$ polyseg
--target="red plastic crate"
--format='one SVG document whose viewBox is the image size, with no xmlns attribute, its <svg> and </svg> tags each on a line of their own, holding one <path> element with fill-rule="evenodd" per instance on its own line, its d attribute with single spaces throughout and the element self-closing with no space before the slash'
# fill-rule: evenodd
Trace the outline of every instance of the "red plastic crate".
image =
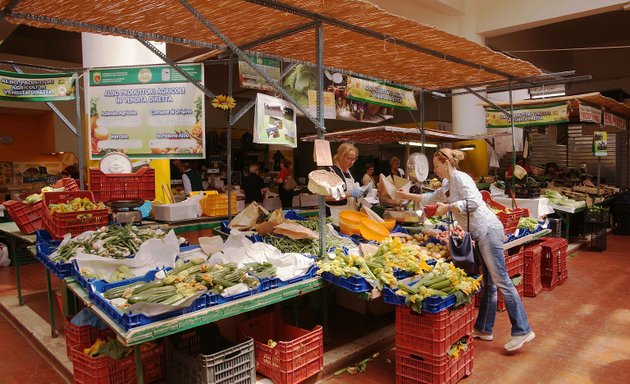
<svg viewBox="0 0 630 384">
<path fill-rule="evenodd" d="M 425 356 L 396 346 L 396 384 L 416 384 L 420 383 L 433 384 L 455 384 L 463 378 L 472 374 L 473 368 L 473 352 L 472 338 L 469 338 L 468 345 L 468 350 L 460 354 L 459 358 L 449 357 L 445 355 L 438 358 Z"/>
<path fill-rule="evenodd" d="M 72 192 L 50 192 L 44 193 L 44 206 L 43 210 L 44 226 L 54 239 L 61 239 L 66 233 L 70 233 L 74 237 L 86 231 L 97 229 L 108 224 L 108 209 L 100 209 L 62 213 L 56 212 L 53 215 L 48 208 L 50 204 L 65 203 L 76 198 L 88 198 L 93 202 L 95 201 L 91 191 L 74 191 Z"/>
<path fill-rule="evenodd" d="M 71 359 L 73 363 L 74 384 L 133 384 L 137 383 L 135 360 L 133 354 L 120 360 L 116 360 L 106 356 L 94 358 L 86 355 L 82 351 L 74 347 L 71 351 Z M 143 379 L 145 383 L 150 383 L 163 379 L 165 371 L 165 358 L 163 344 L 147 351 L 141 352 L 141 357 L 143 372 Z"/>
<path fill-rule="evenodd" d="M 35 231 L 44 227 L 43 218 L 43 202 L 41 201 L 31 204 L 27 204 L 12 200 L 10 200 L 3 203 L 9 215 L 23 234 L 30 234 L 35 233 Z"/>
<path fill-rule="evenodd" d="M 115 337 L 115 333 L 110 329 L 100 330 L 89 325 L 83 326 L 77 326 L 70 322 L 71 318 L 67 317 L 64 322 L 64 333 L 66 338 L 67 356 L 71 357 L 71 349 L 75 348 L 81 351 L 85 348 L 89 348 L 96 340 L 97 338 L 106 339 Z"/>
<path fill-rule="evenodd" d="M 80 190 L 78 185 L 75 179 L 71 178 L 63 178 L 55 182 L 54 187 L 55 188 L 61 188 L 63 187 L 66 192 L 78 191 Z"/>
<path fill-rule="evenodd" d="M 534 297 L 538 295 L 542 289 L 541 272 L 541 265 L 542 247 L 535 244 L 526 247 L 524 251 L 524 278 L 523 282 L 524 288 L 524 296 L 530 297 Z"/>
<path fill-rule="evenodd" d="M 501 293 L 502 292 L 498 291 L 497 302 L 497 311 L 501 312 L 506 310 L 507 309 Z M 524 293 L 524 285 L 523 283 L 515 287 L 521 300 L 523 299 Z"/>
<path fill-rule="evenodd" d="M 565 270 L 560 276 L 558 279 L 558 285 L 561 285 L 565 283 L 568 278 L 568 270 Z"/>
<path fill-rule="evenodd" d="M 504 251 L 505 263 L 506 268 L 507 272 L 510 277 L 517 275 L 523 275 L 524 261 L 524 247 L 514 247 Z"/>
<path fill-rule="evenodd" d="M 256 369 L 258 373 L 268 377 L 276 384 L 291 384 L 298 383 L 313 375 L 317 374 L 323 367 L 323 330 L 321 326 L 317 326 L 310 331 L 285 324 L 276 313 L 268 313 L 252 319 L 241 322 L 239 326 L 241 337 L 253 337 L 255 346 Z M 266 344 L 270 339 L 277 342 L 276 346 L 272 348 Z"/>
<path fill-rule="evenodd" d="M 492 199 L 490 193 L 487 191 L 481 191 L 483 199 L 489 207 L 496 209 L 500 211 L 496 214 L 500 221 L 503 225 L 505 234 L 513 234 L 518 227 L 518 223 L 521 217 L 525 214 L 525 210 L 520 208 L 511 209 L 508 214 L 505 210 L 508 208 L 497 202 Z"/>
<path fill-rule="evenodd" d="M 396 332 L 395 336 L 396 346 L 418 353 L 431 356 L 440 356 L 446 353 L 453 343 L 472 332 L 474 316 L 473 305 L 469 304 L 452 311 L 444 310 L 434 314 L 426 313 L 417 313 L 407 306 L 396 306 Z"/>
<path fill-rule="evenodd" d="M 89 187 L 94 194 L 96 201 L 129 200 L 155 200 L 155 170 L 149 166 L 140 168 L 136 173 L 122 174 L 106 174 L 97 169 L 89 169 L 90 178 Z"/>
</svg>

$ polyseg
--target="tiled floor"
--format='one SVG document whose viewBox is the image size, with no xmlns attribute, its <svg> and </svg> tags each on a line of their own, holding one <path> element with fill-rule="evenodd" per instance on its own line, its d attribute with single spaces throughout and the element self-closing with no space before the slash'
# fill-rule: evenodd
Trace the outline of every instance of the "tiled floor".
<svg viewBox="0 0 630 384">
<path fill-rule="evenodd" d="M 630 237 L 608 235 L 608 251 L 601 253 L 581 251 L 570 256 L 568 262 L 569 280 L 552 291 L 543 291 L 537 298 L 524 298 L 525 308 L 537 338 L 518 352 L 510 354 L 504 352 L 503 347 L 509 336 L 509 320 L 506 312 L 498 313 L 494 342 L 475 341 L 474 373 L 462 381 L 463 384 L 486 383 L 630 383 L 630 288 Z M 64 382 L 17 329 L 10 325 L 4 316 L 0 316 L 0 331 L 3 336 L 5 348 L 0 349 L 0 383 L 34 382 L 59 383 Z M 383 384 L 395 383 L 395 358 L 393 350 L 381 352 L 380 357 L 370 363 L 365 373 L 352 376 L 344 374 L 319 381 L 328 384 L 354 383 Z M 38 263 L 23 268 L 23 284 L 25 292 L 36 292 L 46 288 L 43 268 Z M 0 295 L 14 294 L 14 272 L 12 268 L 0 268 Z M 48 319 L 47 304 L 43 293 L 25 297 L 27 304 L 44 318 Z"/>
</svg>

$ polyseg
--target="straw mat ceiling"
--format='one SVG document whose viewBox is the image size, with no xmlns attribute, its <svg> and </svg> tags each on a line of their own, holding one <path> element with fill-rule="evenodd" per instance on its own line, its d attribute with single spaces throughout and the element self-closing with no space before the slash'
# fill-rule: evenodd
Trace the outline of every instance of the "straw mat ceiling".
<svg viewBox="0 0 630 384">
<path fill-rule="evenodd" d="M 330 1 L 320 0 L 285 0 L 281 2 L 270 0 L 189 0 L 163 0 L 157 1 L 135 0 L 113 1 L 107 0 L 0 0 L 0 8 L 4 10 L 6 21 L 37 27 L 118 35 L 213 49 L 225 49 L 225 44 L 186 8 L 190 5 L 239 47 L 255 41 L 259 42 L 247 50 L 300 62 L 315 62 L 315 36 L 314 21 L 324 21 L 324 65 L 415 87 L 432 90 L 499 82 L 509 79 L 542 75 L 541 71 L 527 62 L 511 58 L 465 39 L 423 24 L 390 14 L 365 1 L 359 0 Z M 268 37 L 290 29 L 296 32 L 274 41 L 263 41 Z"/>
</svg>

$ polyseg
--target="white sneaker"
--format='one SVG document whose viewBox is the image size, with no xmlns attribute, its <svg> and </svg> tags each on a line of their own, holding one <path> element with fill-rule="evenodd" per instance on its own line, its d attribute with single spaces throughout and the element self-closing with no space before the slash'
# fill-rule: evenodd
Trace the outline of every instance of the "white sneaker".
<svg viewBox="0 0 630 384">
<path fill-rule="evenodd" d="M 508 351 L 514 351 L 519 349 L 526 343 L 532 341 L 535 337 L 534 331 L 530 331 L 530 332 L 524 335 L 515 336 L 511 336 L 510 340 L 503 347 Z"/>
<path fill-rule="evenodd" d="M 491 341 L 493 340 L 493 336 L 494 335 L 490 334 L 483 333 L 474 328 L 473 327 L 472 336 L 473 338 L 477 338 L 484 341 Z"/>
</svg>

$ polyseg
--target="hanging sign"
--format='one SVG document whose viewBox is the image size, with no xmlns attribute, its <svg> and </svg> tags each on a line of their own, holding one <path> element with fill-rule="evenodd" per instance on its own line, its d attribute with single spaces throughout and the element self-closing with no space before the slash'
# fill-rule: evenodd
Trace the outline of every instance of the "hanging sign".
<svg viewBox="0 0 630 384">
<path fill-rule="evenodd" d="M 593 152 L 594 156 L 602 157 L 607 155 L 607 131 L 595 131 L 593 134 Z"/>
<path fill-rule="evenodd" d="M 417 106 L 413 92 L 399 87 L 362 79 L 351 76 L 347 76 L 347 80 L 348 98 L 355 100 L 362 101 L 382 106 L 410 110 L 416 110 Z"/>
<path fill-rule="evenodd" d="M 605 126 L 609 126 L 617 128 L 621 130 L 626 130 L 626 120 L 611 113 L 605 112 L 604 115 L 604 124 Z"/>
<path fill-rule="evenodd" d="M 256 105 L 254 125 L 254 142 L 260 144 L 274 144 L 286 146 L 293 148 L 297 147 L 296 111 L 293 105 L 286 101 L 272 96 L 258 93 L 256 101 Z"/>
<path fill-rule="evenodd" d="M 386 106 L 351 98 L 348 83 L 349 76 L 324 70 L 324 114 L 325 118 L 358 122 L 377 123 L 393 118 L 394 106 Z M 314 114 L 316 110 L 316 94 L 318 74 L 315 67 L 300 64 L 296 66 L 286 77 L 282 83 L 283 88 L 299 104 Z"/>
<path fill-rule="evenodd" d="M 77 75 L 76 73 L 36 74 L 21 74 L 13 72 L 0 71 L 0 100 L 34 102 L 50 102 L 68 100 L 74 100 L 74 94 L 75 90 L 74 86 Z"/>
<path fill-rule="evenodd" d="M 569 122 L 569 110 L 566 102 L 552 104 L 531 106 L 519 107 L 514 108 L 513 112 L 514 118 L 514 125 L 518 127 L 546 125 Z M 486 107 L 486 124 L 487 128 L 502 128 L 511 127 L 511 121 L 509 117 L 501 111 L 495 109 L 490 107 Z"/>
<path fill-rule="evenodd" d="M 268 90 L 273 91 L 274 89 L 271 85 L 267 83 L 265 79 L 248 64 L 244 60 L 239 60 L 239 79 L 241 87 L 246 88 L 262 90 Z M 279 81 L 281 77 L 280 64 L 279 60 L 254 56 L 248 55 L 248 56 L 257 66 L 260 69 L 275 81 Z"/>
<path fill-rule="evenodd" d="M 600 124 L 602 120 L 602 112 L 600 109 L 582 104 L 580 102 L 579 107 L 579 116 L 580 122 L 588 122 L 593 123 Z"/>
<path fill-rule="evenodd" d="M 106 68 L 91 69 L 88 73 L 89 78 L 86 101 L 89 105 L 89 121 L 90 159 L 101 159 L 107 152 L 120 151 L 132 158 L 154 158 L 199 159 L 205 158 L 204 93 L 168 65 L 151 65 L 110 69 Z M 199 64 L 184 64 L 179 66 L 190 75 L 195 81 L 203 83 L 203 66 Z"/>
</svg>

